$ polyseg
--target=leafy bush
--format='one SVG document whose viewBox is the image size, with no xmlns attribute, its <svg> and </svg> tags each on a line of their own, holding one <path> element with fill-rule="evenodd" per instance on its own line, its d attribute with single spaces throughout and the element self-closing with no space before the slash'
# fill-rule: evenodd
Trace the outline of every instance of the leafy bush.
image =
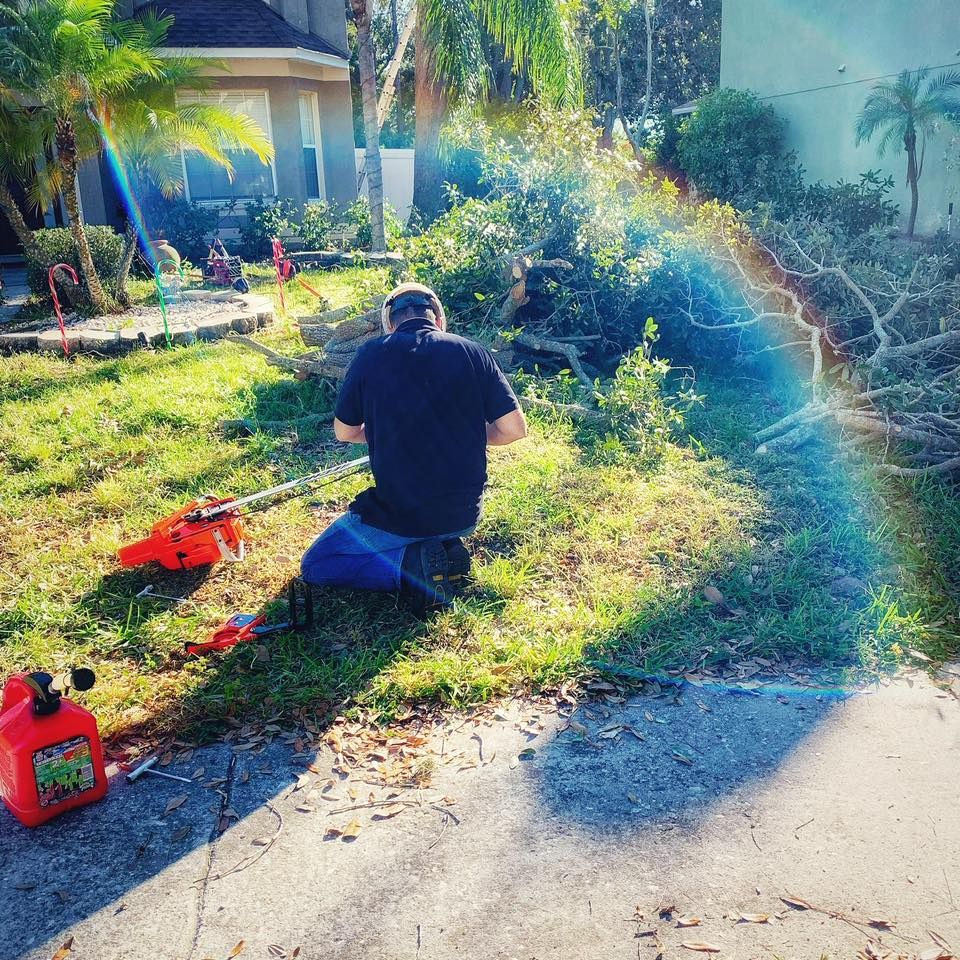
<svg viewBox="0 0 960 960">
<path fill-rule="evenodd" d="M 330 206 L 325 200 L 307 203 L 302 214 L 297 232 L 306 250 L 313 251 L 324 249 L 329 235 L 336 224 Z"/>
<path fill-rule="evenodd" d="M 293 231 L 298 223 L 299 207 L 291 198 L 280 198 L 274 203 L 266 204 L 259 198 L 245 204 L 246 217 L 240 227 L 241 254 L 250 261 L 272 256 L 272 239 Z"/>
<path fill-rule="evenodd" d="M 642 344 L 623 357 L 613 377 L 604 383 L 597 381 L 595 396 L 598 405 L 608 416 L 610 427 L 595 446 L 595 453 L 606 462 L 617 462 L 626 455 L 650 467 L 661 459 L 674 432 L 684 426 L 686 410 L 703 399 L 695 394 L 692 384 L 677 393 L 668 392 L 667 379 L 673 369 L 667 360 L 652 356 L 652 348 L 657 339 L 657 325 L 652 317 L 647 317 Z"/>
<path fill-rule="evenodd" d="M 799 211 L 808 218 L 833 224 L 848 237 L 855 237 L 874 228 L 889 227 L 894 224 L 898 214 L 898 205 L 887 198 L 894 185 L 892 176 L 881 179 L 878 171 L 871 170 L 861 175 L 858 184 L 842 180 L 830 186 L 819 182 L 806 187 Z"/>
<path fill-rule="evenodd" d="M 784 154 L 785 121 L 751 92 L 722 88 L 701 98 L 694 113 L 684 122 L 677 146 L 677 159 L 681 168 L 699 189 L 744 209 L 766 200 L 786 209 L 796 209 L 802 196 L 802 172 L 793 153 Z"/>
<path fill-rule="evenodd" d="M 658 117 L 652 134 L 649 143 L 653 151 L 654 161 L 661 167 L 671 168 L 678 165 L 678 158 L 677 154 L 681 135 L 682 123 L 670 110 L 666 110 Z"/>
<path fill-rule="evenodd" d="M 82 281 L 82 275 L 70 230 L 65 228 L 40 229 L 34 233 L 40 254 L 40 260 L 27 256 L 27 282 L 32 292 L 44 296 L 49 295 L 48 268 L 60 263 L 65 263 L 73 267 Z M 115 232 L 112 227 L 86 225 L 85 230 L 95 267 L 108 292 L 116 293 L 114 279 L 123 251 L 123 237 Z"/>
<path fill-rule="evenodd" d="M 177 249 L 181 256 L 194 262 L 199 262 L 207 256 L 210 241 L 218 228 L 220 219 L 219 211 L 214 207 L 204 206 L 194 201 L 179 198 L 172 201 L 166 201 L 160 206 L 151 222 L 156 233 L 162 233 L 171 245 Z"/>
<path fill-rule="evenodd" d="M 357 229 L 353 246 L 359 249 L 368 249 L 372 244 L 372 230 L 371 226 L 369 202 L 366 197 L 361 197 L 348 206 L 340 222 L 344 227 Z M 384 208 L 384 214 L 386 241 L 388 249 L 392 249 L 403 234 L 404 227 L 396 212 L 390 204 L 385 201 Z"/>
</svg>

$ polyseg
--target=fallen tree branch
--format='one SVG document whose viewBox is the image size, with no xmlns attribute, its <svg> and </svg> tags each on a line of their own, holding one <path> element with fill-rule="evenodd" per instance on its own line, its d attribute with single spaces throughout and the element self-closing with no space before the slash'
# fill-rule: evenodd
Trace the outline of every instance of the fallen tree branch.
<svg viewBox="0 0 960 960">
<path fill-rule="evenodd" d="M 531 334 L 523 333 L 515 338 L 513 342 L 517 345 L 536 352 L 556 354 L 565 358 L 569 364 L 570 368 L 579 381 L 590 390 L 594 389 L 594 382 L 586 373 L 580 361 L 579 354 L 573 345 L 553 340 L 537 337 Z"/>
</svg>

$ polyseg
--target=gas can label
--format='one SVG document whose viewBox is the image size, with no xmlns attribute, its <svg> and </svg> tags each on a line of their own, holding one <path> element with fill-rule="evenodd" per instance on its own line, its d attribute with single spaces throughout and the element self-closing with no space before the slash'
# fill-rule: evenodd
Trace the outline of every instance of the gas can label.
<svg viewBox="0 0 960 960">
<path fill-rule="evenodd" d="M 95 787 L 96 781 L 89 738 L 80 736 L 33 752 L 34 772 L 40 807 L 46 807 L 60 803 Z"/>
</svg>

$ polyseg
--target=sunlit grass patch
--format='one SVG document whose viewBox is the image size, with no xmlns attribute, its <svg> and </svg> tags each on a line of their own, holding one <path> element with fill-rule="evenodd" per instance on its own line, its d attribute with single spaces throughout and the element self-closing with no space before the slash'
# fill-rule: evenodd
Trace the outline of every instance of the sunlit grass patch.
<svg viewBox="0 0 960 960">
<path fill-rule="evenodd" d="M 769 416 L 770 394 L 707 386 L 707 407 L 689 423 L 695 440 L 677 442 L 654 470 L 598 464 L 566 421 L 535 417 L 529 440 L 492 453 L 484 516 L 473 539 L 474 583 L 453 609 L 421 623 L 389 598 L 341 591 L 318 592 L 316 628 L 199 660 L 185 659 L 183 648 L 238 611 L 284 616 L 284 590 L 309 542 L 370 478 L 359 476 L 249 518 L 251 550 L 246 563 L 178 574 L 149 567 L 123 572 L 115 562 L 116 547 L 144 535 L 153 522 L 202 492 L 242 495 L 356 453 L 334 442 L 329 427 L 317 424 L 242 437 L 220 428 L 223 420 L 294 422 L 308 414 L 329 412 L 333 392 L 321 383 L 299 382 L 235 345 L 223 343 L 130 355 L 117 360 L 21 356 L 0 360 L 0 672 L 91 663 L 100 679 L 87 698 L 108 734 L 143 725 L 172 731 L 228 716 L 264 716 L 305 706 L 322 713 L 360 701 L 388 716 L 399 704 L 422 698 L 466 705 L 521 689 L 553 685 L 614 662 L 650 672 L 722 664 L 731 657 L 804 658 L 849 670 L 893 665 L 911 645 L 940 656 L 955 648 L 960 513 L 956 500 L 937 484 L 906 485 L 873 478 L 865 464 L 818 455 L 757 459 L 748 440 L 755 423 Z M 315 277 L 335 305 L 353 300 L 346 272 Z M 705 586 L 718 588 L 735 616 L 722 616 L 702 595 Z M 280 327 L 270 341 L 296 353 L 296 332 Z M 146 584 L 189 603 L 135 597 Z"/>
</svg>

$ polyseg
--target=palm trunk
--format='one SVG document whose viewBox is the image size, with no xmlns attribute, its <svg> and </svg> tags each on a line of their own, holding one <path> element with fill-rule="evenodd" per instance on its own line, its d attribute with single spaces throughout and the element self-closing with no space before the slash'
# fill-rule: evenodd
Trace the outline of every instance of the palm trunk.
<svg viewBox="0 0 960 960">
<path fill-rule="evenodd" d="M 130 298 L 127 289 L 127 284 L 134 257 L 136 252 L 138 239 L 136 231 L 132 221 L 128 221 L 125 234 L 124 247 L 116 277 L 116 292 L 119 303 L 125 308 L 130 306 Z"/>
<path fill-rule="evenodd" d="M 446 112 L 447 98 L 442 84 L 437 80 L 434 54 L 425 35 L 423 10 L 418 10 L 415 41 L 415 152 L 413 204 L 428 223 L 438 215 L 442 204 L 441 181 L 442 172 L 439 149 L 441 125 Z"/>
<path fill-rule="evenodd" d="M 911 206 L 906 234 L 907 238 L 912 238 L 914 234 L 918 210 L 919 197 L 918 188 L 919 173 L 916 154 L 916 142 L 915 135 L 911 141 L 908 137 L 906 146 L 908 158 L 907 178 L 911 193 Z"/>
<path fill-rule="evenodd" d="M 2 210 L 22 247 L 25 255 L 29 258 L 39 262 L 41 258 L 39 250 L 33 233 L 22 214 L 15 198 L 6 183 L 0 180 L 0 210 Z"/>
<path fill-rule="evenodd" d="M 384 253 L 386 248 L 384 216 L 383 178 L 379 139 L 379 126 L 377 112 L 376 67 L 371 31 L 371 18 L 368 0 L 350 0 L 357 30 L 359 75 L 366 142 L 365 163 L 372 235 L 372 253 Z"/>
<path fill-rule="evenodd" d="M 58 161 L 62 169 L 63 178 L 62 193 L 70 220 L 70 228 L 82 273 L 88 292 L 91 304 L 98 314 L 109 312 L 112 305 L 103 288 L 95 267 L 84 227 L 84 223 L 80 209 L 77 176 L 77 162 L 76 141 L 71 121 L 64 121 L 57 124 L 56 140 Z"/>
</svg>

